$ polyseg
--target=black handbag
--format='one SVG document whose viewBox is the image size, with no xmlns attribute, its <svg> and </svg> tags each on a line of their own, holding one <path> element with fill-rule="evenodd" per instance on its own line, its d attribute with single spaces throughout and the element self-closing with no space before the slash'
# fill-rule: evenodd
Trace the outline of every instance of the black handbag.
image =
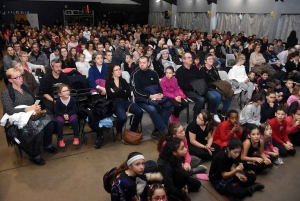
<svg viewBox="0 0 300 201">
<path fill-rule="evenodd" d="M 189 83 L 190 86 L 201 96 L 207 95 L 206 94 L 208 90 L 208 87 L 205 81 L 205 79 L 197 79 Z"/>
</svg>

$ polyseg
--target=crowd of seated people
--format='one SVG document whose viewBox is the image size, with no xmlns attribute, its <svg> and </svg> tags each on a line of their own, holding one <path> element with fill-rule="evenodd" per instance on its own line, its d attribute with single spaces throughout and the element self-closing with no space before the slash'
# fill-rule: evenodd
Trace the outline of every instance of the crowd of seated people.
<svg viewBox="0 0 300 201">
<path fill-rule="evenodd" d="M 150 137 L 164 140 L 160 147 L 158 165 L 163 175 L 167 195 L 182 200 L 188 200 L 188 192 L 198 190 L 202 184 L 196 179 L 203 179 L 203 175 L 190 171 L 198 165 L 192 164 L 193 159 L 213 160 L 207 179 L 219 193 L 240 199 L 264 188 L 262 184 L 254 183 L 257 174 L 270 171 L 271 164 L 283 164 L 282 158 L 296 153 L 294 146 L 300 146 L 300 88 L 298 84 L 300 79 L 299 56 L 299 46 L 295 31 L 291 32 L 286 46 L 282 46 L 282 40 L 277 39 L 271 44 L 266 36 L 259 40 L 256 35 L 247 36 L 242 32 L 236 35 L 229 32 L 214 30 L 210 34 L 194 30 L 184 30 L 180 28 L 156 26 L 152 25 L 136 26 L 126 24 L 113 27 L 99 24 L 93 28 L 78 25 L 49 27 L 43 26 L 40 31 L 25 24 L 9 32 L 9 37 L 5 39 L 6 53 L 3 59 L 6 88 L 2 93 L 1 98 L 4 112 L 10 114 L 32 110 L 41 110 L 40 106 L 34 102 L 39 92 L 42 98 L 42 106 L 48 110 L 52 116 L 39 130 L 34 132 L 38 139 L 33 146 L 32 162 L 39 165 L 45 165 L 38 148 L 44 134 L 44 147 L 52 153 L 58 152 L 52 145 L 49 137 L 57 126 L 60 147 L 65 147 L 61 125 L 66 121 L 70 121 L 74 128 L 74 145 L 79 145 L 78 132 L 75 128 L 78 118 L 74 111 L 74 100 L 70 96 L 70 76 L 84 75 L 88 80 L 89 88 L 97 89 L 101 97 L 116 102 L 114 113 L 116 117 L 117 139 L 122 140 L 122 128 L 127 118 L 126 113 L 128 109 L 134 116 L 130 131 L 139 133 L 139 127 L 144 111 L 149 114 L 154 126 Z M 143 173 L 143 156 L 139 153 L 133 153 L 128 158 L 127 162 L 117 170 L 122 176 L 116 178 L 113 188 L 131 178 Z M 219 70 L 229 70 L 229 79 L 235 81 L 244 92 L 242 99 L 242 111 L 229 110 L 232 98 L 217 85 L 225 82 L 231 86 L 232 82 L 221 80 Z M 187 107 L 190 102 L 194 102 L 193 117 L 186 130 L 179 124 L 181 111 Z M 139 195 L 131 186 L 125 186 L 112 194 L 113 200 L 120 200 L 122 195 L 127 200 Z M 230 70 L 226 66 L 226 54 L 233 54 L 236 59 L 235 64 Z M 129 83 L 122 77 L 122 70 L 130 75 Z M 205 83 L 207 90 L 201 89 L 203 93 L 199 93 L 199 85 Z M 54 97 L 54 84 L 58 89 L 58 101 Z M 14 107 L 24 104 L 29 106 L 20 110 Z M 42 80 L 34 79 L 38 72 L 42 75 Z M 55 114 L 59 125 L 53 124 Z M 181 164 L 181 157 L 186 158 L 186 163 Z M 206 102 L 208 110 L 203 110 Z M 219 110 L 221 102 L 224 106 Z M 130 195 L 125 193 L 130 189 Z M 130 185 L 137 185 L 132 181 Z"/>
</svg>

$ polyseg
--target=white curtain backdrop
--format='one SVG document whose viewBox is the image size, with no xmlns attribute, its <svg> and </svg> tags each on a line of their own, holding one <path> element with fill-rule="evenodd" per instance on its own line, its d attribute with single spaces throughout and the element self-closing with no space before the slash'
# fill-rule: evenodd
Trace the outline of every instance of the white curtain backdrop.
<svg viewBox="0 0 300 201">
<path fill-rule="evenodd" d="M 149 24 L 152 24 L 156 25 L 161 24 L 163 26 L 170 26 L 171 20 L 169 19 L 164 19 L 164 12 L 153 12 L 149 13 Z"/>
<path fill-rule="evenodd" d="M 240 29 L 239 31 L 241 21 L 240 17 L 238 13 L 217 13 L 217 22 L 216 29 L 220 31 L 225 30 L 225 32 L 227 31 L 231 31 L 231 33 L 235 33 L 235 34 L 239 33 Z"/>
<path fill-rule="evenodd" d="M 283 40 L 283 41 L 287 41 L 287 39 L 289 35 L 292 30 L 295 30 L 297 34 L 297 37 L 299 40 L 300 36 L 300 15 L 282 15 L 280 18 L 280 20 L 277 29 L 276 38 L 279 38 Z"/>
<path fill-rule="evenodd" d="M 176 17 L 177 23 L 177 27 L 185 29 L 190 29 L 194 30 L 197 29 L 201 31 L 209 31 L 210 21 L 206 13 L 182 13 L 178 12 Z"/>
<path fill-rule="evenodd" d="M 271 14 L 244 14 L 241 23 L 240 30 L 245 32 L 245 34 L 249 36 L 250 35 L 256 34 L 257 36 L 257 37 L 261 38 L 264 36 L 268 36 L 270 31 L 270 25 L 273 19 L 270 15 Z"/>
</svg>

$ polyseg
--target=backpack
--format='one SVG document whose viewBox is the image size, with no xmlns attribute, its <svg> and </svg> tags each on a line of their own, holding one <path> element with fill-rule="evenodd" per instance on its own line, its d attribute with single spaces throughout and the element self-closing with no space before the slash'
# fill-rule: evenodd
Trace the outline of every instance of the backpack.
<svg viewBox="0 0 300 201">
<path fill-rule="evenodd" d="M 104 189 L 105 189 L 107 193 L 111 193 L 112 184 L 113 182 L 113 178 L 117 169 L 117 167 L 115 167 L 111 169 L 104 174 L 103 179 L 103 183 Z"/>
</svg>

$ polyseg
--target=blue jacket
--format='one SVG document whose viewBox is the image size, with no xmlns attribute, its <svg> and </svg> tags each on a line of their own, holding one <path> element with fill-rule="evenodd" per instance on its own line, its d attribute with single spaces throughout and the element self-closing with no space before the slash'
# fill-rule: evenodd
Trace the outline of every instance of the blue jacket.
<svg viewBox="0 0 300 201">
<path fill-rule="evenodd" d="M 88 75 L 89 84 L 90 88 L 96 88 L 97 84 L 94 82 L 98 79 L 102 79 L 106 80 L 107 76 L 107 74 L 108 66 L 106 64 L 102 64 L 102 68 L 101 73 L 99 71 L 96 65 L 93 65 L 89 70 L 89 77 Z"/>
</svg>

